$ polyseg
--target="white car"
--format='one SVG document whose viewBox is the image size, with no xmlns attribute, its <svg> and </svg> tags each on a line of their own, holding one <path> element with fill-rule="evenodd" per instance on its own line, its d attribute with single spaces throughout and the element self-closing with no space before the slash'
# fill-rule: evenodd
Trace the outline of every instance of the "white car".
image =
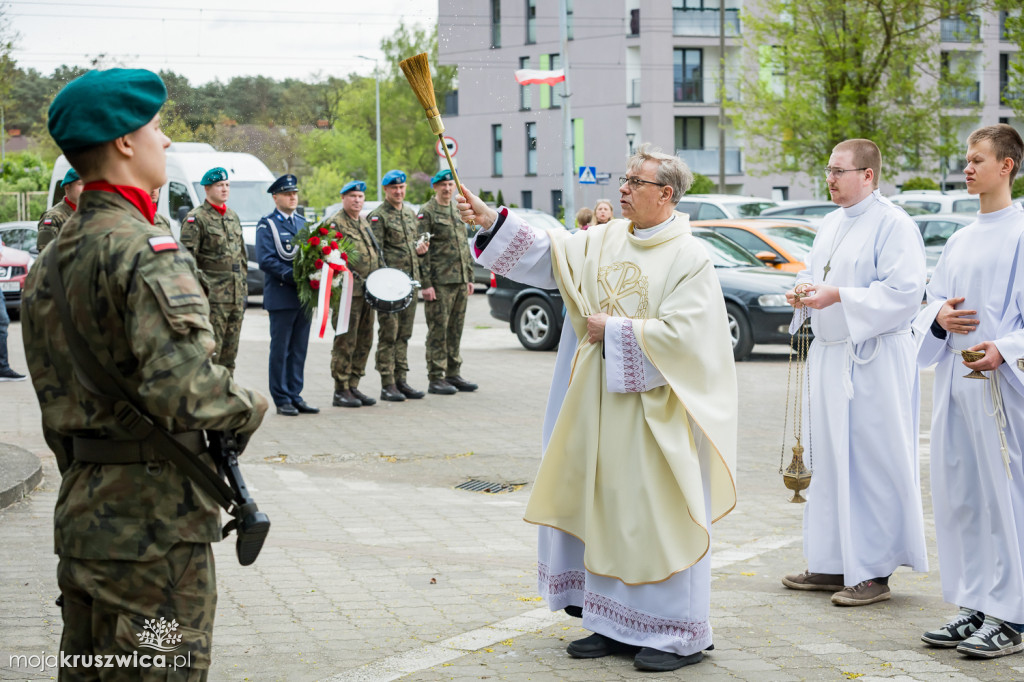
<svg viewBox="0 0 1024 682">
<path fill-rule="evenodd" d="M 980 201 L 978 197 L 970 195 L 966 191 L 948 192 L 942 192 L 938 190 L 920 190 L 922 191 L 904 192 L 887 197 L 894 203 L 902 207 L 911 215 L 947 213 L 974 213 L 980 210 Z"/>
<path fill-rule="evenodd" d="M 685 195 L 677 205 L 677 211 L 688 214 L 691 220 L 701 220 L 735 218 L 749 218 L 759 216 L 762 211 L 775 207 L 777 203 L 767 198 L 737 195 L 709 194 L 700 195 Z"/>
</svg>

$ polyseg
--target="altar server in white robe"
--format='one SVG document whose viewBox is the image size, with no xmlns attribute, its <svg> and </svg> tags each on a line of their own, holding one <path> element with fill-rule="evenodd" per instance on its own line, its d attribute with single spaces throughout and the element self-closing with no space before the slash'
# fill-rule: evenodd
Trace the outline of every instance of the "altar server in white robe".
<svg viewBox="0 0 1024 682">
<path fill-rule="evenodd" d="M 544 427 L 544 456 L 524 518 L 539 526 L 538 585 L 550 608 L 582 617 L 583 626 L 596 634 L 569 644 L 568 652 L 577 659 L 632 653 L 636 668 L 662 672 L 699 662 L 713 641 L 710 624 L 710 526 L 735 507 L 736 379 L 723 296 L 709 256 L 689 228 L 687 216 L 673 209 L 693 178 L 683 161 L 644 146 L 630 159 L 620 189 L 623 219 L 576 232 L 536 229 L 507 209 L 492 210 L 464 188 L 459 205 L 463 220 L 485 227 L 476 240 L 477 261 L 497 273 L 529 285 L 560 289 L 567 311 Z"/>
<path fill-rule="evenodd" d="M 923 641 L 936 646 L 952 648 L 972 657 L 991 658 L 1024 651 L 1019 629 L 1024 618 L 1024 374 L 1024 211 L 1011 201 L 1010 187 L 1024 156 L 1024 143 L 1013 127 L 1003 124 L 979 129 L 969 137 L 965 175 L 969 193 L 979 195 L 981 212 L 974 223 L 954 233 L 947 243 L 927 288 L 929 305 L 918 315 L 914 327 L 920 343 L 919 362 L 922 367 L 935 365 L 931 440 L 932 496 L 944 600 L 959 606 L 961 611 L 946 625 L 924 634 Z M 983 359 L 966 363 L 957 352 L 964 349 L 985 352 Z M 981 371 L 988 380 L 965 378 L 966 368 Z"/>
<path fill-rule="evenodd" d="M 795 307 L 794 329 L 808 310 L 815 337 L 808 354 L 809 394 L 805 398 L 803 443 L 808 444 L 813 471 L 804 516 L 804 551 L 808 569 L 802 574 L 784 576 L 783 583 L 788 589 L 830 591 L 835 605 L 860 606 L 890 599 L 889 577 L 899 565 L 926 572 L 927 566 L 918 460 L 919 382 L 911 325 L 923 299 L 926 274 L 923 240 L 916 222 L 877 191 L 881 162 L 879 149 L 871 140 L 855 139 L 842 142 L 833 149 L 825 174 L 832 201 L 841 207 L 825 217 L 794 289 L 786 296 Z"/>
</svg>

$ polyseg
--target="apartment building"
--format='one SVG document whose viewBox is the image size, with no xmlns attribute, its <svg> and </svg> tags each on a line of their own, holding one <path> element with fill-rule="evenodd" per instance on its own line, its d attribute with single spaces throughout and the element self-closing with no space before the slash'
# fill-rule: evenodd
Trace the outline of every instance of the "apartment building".
<svg viewBox="0 0 1024 682">
<path fill-rule="evenodd" d="M 666 150 L 673 150 L 695 170 L 717 181 L 719 172 L 719 59 L 724 41 L 726 97 L 740 99 L 740 72 L 752 62 L 744 52 L 741 0 L 568 0 L 571 111 L 574 166 L 594 167 L 601 185 L 575 184 L 575 206 L 592 206 L 598 198 L 617 198 L 617 178 L 622 174 L 626 157 L 642 142 L 650 142 Z M 456 158 L 461 179 L 473 191 L 501 192 L 506 203 L 557 213 L 562 203 L 563 84 L 518 86 L 513 76 L 516 69 L 556 69 L 562 66 L 557 0 L 439 0 L 439 62 L 458 66 L 458 94 L 449 101 L 445 124 L 460 146 Z M 977 122 L 1021 124 L 1001 102 L 1014 45 L 1005 40 L 1003 13 L 981 12 L 966 20 L 942 21 L 940 50 L 945 64 L 963 65 L 978 77 L 971 86 L 943 91 L 951 111 L 973 114 L 968 106 L 981 104 Z M 817 174 L 762 174 L 747 162 L 743 141 L 727 121 L 725 128 L 725 178 L 728 192 L 784 199 L 812 198 L 822 188 Z M 940 169 L 884 174 L 883 192 L 893 192 L 904 179 L 916 175 L 940 176 Z M 949 187 L 963 186 L 960 159 L 949 159 L 941 170 Z M 725 39 L 720 41 L 719 1 L 725 1 Z M 976 125 L 965 123 L 963 135 Z"/>
</svg>

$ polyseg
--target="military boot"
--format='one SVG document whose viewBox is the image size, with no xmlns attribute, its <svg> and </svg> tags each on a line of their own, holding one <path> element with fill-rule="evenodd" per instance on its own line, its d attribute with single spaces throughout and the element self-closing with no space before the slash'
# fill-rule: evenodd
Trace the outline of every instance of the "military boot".
<svg viewBox="0 0 1024 682">
<path fill-rule="evenodd" d="M 344 389 L 334 393 L 332 405 L 334 406 L 355 408 L 356 407 L 360 407 L 364 404 L 354 395 L 350 389 Z"/>
</svg>

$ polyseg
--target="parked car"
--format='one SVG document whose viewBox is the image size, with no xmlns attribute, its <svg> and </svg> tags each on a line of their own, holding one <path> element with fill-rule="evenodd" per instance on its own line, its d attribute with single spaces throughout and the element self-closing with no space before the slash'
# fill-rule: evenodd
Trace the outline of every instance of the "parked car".
<svg viewBox="0 0 1024 682">
<path fill-rule="evenodd" d="M 838 209 L 837 205 L 829 201 L 807 200 L 781 201 L 778 206 L 763 210 L 760 214 L 761 217 L 771 216 L 776 217 L 791 217 L 819 219 Z"/>
<path fill-rule="evenodd" d="M 28 252 L 34 256 L 38 255 L 37 242 L 38 229 L 36 221 L 13 221 L 0 223 L 0 239 L 4 244 L 13 248 Z"/>
<path fill-rule="evenodd" d="M 522 209 L 518 208 L 514 211 L 531 225 L 543 229 L 568 229 L 557 218 L 543 211 L 536 209 Z M 490 286 L 492 279 L 491 272 L 474 261 L 474 283 Z M 473 239 L 479 227 L 467 226 L 467 231 L 470 241 L 471 254 Z"/>
<path fill-rule="evenodd" d="M 759 219 L 695 221 L 691 224 L 695 227 L 704 227 L 724 236 L 737 243 L 767 265 L 776 269 L 797 273 L 804 269 L 804 260 L 810 251 L 814 241 L 815 231 L 806 225 L 786 220 L 761 218 Z"/>
<path fill-rule="evenodd" d="M 946 242 L 953 233 L 974 222 L 974 216 L 961 214 L 926 214 L 924 215 L 913 216 L 921 231 L 925 246 L 927 273 L 927 278 L 930 279 L 944 248 Z"/>
<path fill-rule="evenodd" d="M 945 193 L 937 190 L 919 190 L 921 191 L 905 192 L 887 197 L 894 203 L 902 207 L 911 215 L 950 213 L 975 213 L 980 210 L 980 201 L 978 197 L 969 194 L 965 191 L 961 192 L 949 192 Z"/>
<path fill-rule="evenodd" d="M 794 310 L 785 302 L 785 292 L 794 286 L 795 274 L 768 268 L 752 254 L 734 242 L 708 229 L 695 227 L 693 233 L 707 249 L 714 265 L 723 291 L 735 359 L 742 360 L 748 357 L 755 343 L 786 344 L 790 342 L 789 325 Z M 487 293 L 492 317 L 507 322 L 527 350 L 548 350 L 557 346 L 563 323 L 563 301 L 557 289 L 547 290 L 521 284 L 495 274 L 492 286 Z"/>
<path fill-rule="evenodd" d="M 27 251 L 8 246 L 4 246 L 0 251 L 0 289 L 3 293 L 7 310 L 10 315 L 17 317 L 20 310 L 25 281 L 29 269 L 34 260 L 33 256 Z"/>
<path fill-rule="evenodd" d="M 769 199 L 750 196 L 711 194 L 702 195 L 686 195 L 676 204 L 679 211 L 688 214 L 691 220 L 700 220 L 734 218 L 745 218 L 757 216 L 763 211 L 778 206 L 775 202 Z"/>
</svg>

